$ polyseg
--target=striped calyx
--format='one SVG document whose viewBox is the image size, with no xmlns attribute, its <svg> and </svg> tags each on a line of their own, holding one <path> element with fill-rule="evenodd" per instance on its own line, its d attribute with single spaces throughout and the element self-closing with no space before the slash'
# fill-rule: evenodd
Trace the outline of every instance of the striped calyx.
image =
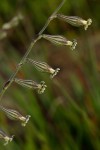
<svg viewBox="0 0 100 150">
<path fill-rule="evenodd" d="M 44 89 L 48 86 L 46 86 L 44 81 L 39 82 L 41 83 L 36 83 L 35 81 L 31 80 L 26 80 L 15 78 L 14 81 L 24 87 L 26 87 L 30 89 L 36 89 L 40 95 L 41 94 L 46 90 Z"/>
<path fill-rule="evenodd" d="M 47 63 L 39 61 L 36 61 L 29 58 L 28 57 L 26 61 L 32 64 L 33 66 L 34 64 L 34 66 L 37 70 L 45 73 L 49 73 L 51 78 L 52 78 L 58 73 L 60 69 L 59 68 L 55 69 L 54 69 L 47 64 Z"/>
<path fill-rule="evenodd" d="M 74 47 L 73 45 L 73 41 L 68 40 L 64 37 L 59 35 L 49 35 L 43 34 L 42 37 L 47 40 L 53 43 L 54 44 L 64 46 L 70 46 L 70 47 L 72 50 L 76 48 L 75 47 L 77 43 L 78 42 L 74 42 Z"/>
<path fill-rule="evenodd" d="M 6 113 L 7 117 L 11 119 L 12 120 L 16 120 L 21 121 L 21 125 L 24 126 L 26 126 L 27 122 L 29 121 L 30 115 L 24 116 L 22 115 L 17 111 L 13 109 L 9 109 L 4 107 L 5 106 L 0 105 L 0 109 L 4 112 Z"/>
<path fill-rule="evenodd" d="M 88 20 L 85 20 L 80 17 L 76 16 L 66 16 L 61 14 L 57 14 L 57 18 L 61 19 L 61 20 L 65 21 L 70 24 L 77 27 L 84 26 L 84 29 L 87 30 L 88 26 L 90 26 L 92 22 L 92 19 L 89 18 Z"/>
</svg>

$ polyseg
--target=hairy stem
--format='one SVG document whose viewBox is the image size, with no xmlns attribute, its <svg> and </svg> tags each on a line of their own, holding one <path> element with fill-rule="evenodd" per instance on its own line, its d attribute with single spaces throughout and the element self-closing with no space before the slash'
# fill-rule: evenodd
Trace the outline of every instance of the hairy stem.
<svg viewBox="0 0 100 150">
<path fill-rule="evenodd" d="M 56 14 L 63 5 L 65 1 L 66 0 L 63 0 L 61 3 L 53 13 L 48 19 L 44 26 L 38 34 L 38 36 L 33 40 L 32 41 L 28 49 L 21 60 L 17 66 L 15 71 L 11 76 L 7 82 L 6 82 L 1 91 L 0 96 L 0 102 L 2 98 L 2 97 L 8 88 L 12 83 L 14 80 L 14 79 L 18 72 L 24 64 L 26 59 L 31 51 L 34 45 L 38 40 L 42 38 L 42 34 L 48 26 L 51 21 L 55 18 L 56 18 Z"/>
</svg>

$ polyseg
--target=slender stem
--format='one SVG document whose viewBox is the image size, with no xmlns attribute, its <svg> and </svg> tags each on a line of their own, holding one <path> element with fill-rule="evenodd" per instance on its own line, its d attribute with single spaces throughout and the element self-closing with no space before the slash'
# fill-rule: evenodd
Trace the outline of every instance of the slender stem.
<svg viewBox="0 0 100 150">
<path fill-rule="evenodd" d="M 12 83 L 13 82 L 16 75 L 21 68 L 25 62 L 25 61 L 32 49 L 34 45 L 38 40 L 42 38 L 42 34 L 45 30 L 51 21 L 52 20 L 55 18 L 56 18 L 56 14 L 63 5 L 65 1 L 66 0 L 63 0 L 61 3 L 53 13 L 48 19 L 41 31 L 39 32 L 37 37 L 33 40 L 32 41 L 28 49 L 24 55 L 20 62 L 17 66 L 15 71 L 11 76 L 4 86 L 3 87 L 0 94 L 0 102 L 4 94 L 8 88 Z"/>
<path fill-rule="evenodd" d="M 51 16 L 55 16 L 57 13 L 61 8 L 64 4 L 66 0 L 63 0 L 57 8 L 53 13 Z"/>
<path fill-rule="evenodd" d="M 59 6 L 57 8 L 48 19 L 44 26 L 39 33 L 39 35 L 41 35 L 47 27 L 52 20 L 57 17 L 56 14 L 60 9 L 62 7 L 66 0 L 63 0 Z"/>
<path fill-rule="evenodd" d="M 38 34 L 39 35 L 41 35 L 45 30 L 51 21 L 52 20 L 56 17 L 52 17 L 52 19 L 50 16 L 44 26 Z"/>
</svg>

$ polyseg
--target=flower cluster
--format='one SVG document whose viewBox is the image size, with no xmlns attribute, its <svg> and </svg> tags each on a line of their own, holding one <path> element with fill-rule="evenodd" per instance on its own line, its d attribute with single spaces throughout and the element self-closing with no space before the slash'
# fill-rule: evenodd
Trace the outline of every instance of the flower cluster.
<svg viewBox="0 0 100 150">
<path fill-rule="evenodd" d="M 64 3 L 66 1 L 64 0 L 62 2 L 54 12 L 49 18 L 46 23 L 42 29 L 36 37 L 31 43 L 28 49 L 20 62 L 16 68 L 16 70 L 14 74 L 11 77 L 4 85 L 1 91 L 0 96 L 0 101 L 7 88 L 14 82 L 22 86 L 32 90 L 36 90 L 39 94 L 45 93 L 44 92 L 47 86 L 44 81 L 42 81 L 39 83 L 35 81 L 31 80 L 16 78 L 16 76 L 18 72 L 25 63 L 31 63 L 37 70 L 41 72 L 48 73 L 50 76 L 50 78 L 54 78 L 56 76 L 60 69 L 58 68 L 54 69 L 45 62 L 37 61 L 28 57 L 29 54 L 33 47 L 36 42 L 42 38 L 47 40 L 55 45 L 66 46 L 70 47 L 71 50 L 74 50 L 76 47 L 77 43 L 76 39 L 72 40 L 70 40 L 60 35 L 53 35 L 43 34 L 44 31 L 52 20 L 56 18 L 57 18 L 70 24 L 74 26 L 79 27 L 84 26 L 84 29 L 87 30 L 88 26 L 90 26 L 92 22 L 92 19 L 85 20 L 80 17 L 76 16 L 66 16 L 62 14 L 59 14 L 57 13 Z M 0 110 L 4 112 L 6 114 L 8 118 L 21 122 L 22 127 L 23 126 L 27 126 L 26 125 L 29 120 L 29 118 L 32 116 L 28 115 L 24 116 L 21 114 L 16 110 L 7 108 L 1 105 L 0 106 Z M 17 15 L 19 16 L 14 17 L 11 21 L 7 23 L 2 26 L 2 31 L 4 31 L 8 30 L 13 27 L 17 26 L 20 20 L 24 18 L 23 17 L 22 15 Z M 14 136 L 9 137 L 4 131 L 0 130 L 0 139 L 4 139 L 5 141 L 4 145 L 7 145 L 9 141 L 10 142 L 12 141 Z M 6 38 L 6 32 L 1 32 L 0 40 L 1 38 L 2 40 L 5 36 Z"/>
</svg>

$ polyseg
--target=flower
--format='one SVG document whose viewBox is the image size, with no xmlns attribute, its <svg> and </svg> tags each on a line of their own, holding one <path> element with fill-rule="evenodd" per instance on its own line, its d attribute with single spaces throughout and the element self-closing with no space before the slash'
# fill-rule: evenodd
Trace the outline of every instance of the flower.
<svg viewBox="0 0 100 150">
<path fill-rule="evenodd" d="M 92 21 L 93 20 L 89 18 L 88 20 L 85 20 L 77 16 L 66 16 L 61 14 L 57 14 L 57 18 L 62 19 L 62 20 L 67 22 L 72 25 L 77 27 L 82 26 L 84 26 L 84 29 L 87 30 L 88 26 L 91 25 Z"/>
<path fill-rule="evenodd" d="M 26 80 L 15 78 L 14 81 L 19 84 L 25 87 L 32 89 L 37 89 L 39 94 L 41 94 L 46 90 L 44 89 L 48 86 L 46 86 L 44 81 L 39 82 L 41 83 L 36 83 L 35 81 L 31 80 Z"/>
<path fill-rule="evenodd" d="M 65 37 L 58 35 L 49 35 L 43 34 L 42 37 L 55 44 L 65 46 L 70 46 L 70 47 L 72 50 L 75 49 L 75 48 L 77 44 L 76 40 L 72 41 L 67 40 Z"/>
<path fill-rule="evenodd" d="M 39 85 L 38 83 L 38 93 L 40 94 L 44 93 L 45 89 L 47 86 L 46 86 L 44 81 L 41 81 Z"/>
<path fill-rule="evenodd" d="M 5 140 L 4 146 L 5 145 L 9 144 L 7 143 L 10 142 L 13 140 L 14 135 L 13 135 L 10 137 L 3 131 L 0 129 L 0 138 Z"/>
<path fill-rule="evenodd" d="M 23 116 L 17 111 L 13 109 L 11 109 L 5 108 L 5 107 L 0 105 L 0 109 L 5 112 L 8 117 L 9 118 L 13 120 L 17 120 L 22 122 L 22 124 L 21 122 L 22 126 L 26 126 L 27 122 L 28 122 L 30 117 L 32 117 L 30 115 L 24 116 Z"/>
<path fill-rule="evenodd" d="M 31 63 L 31 64 L 35 66 L 36 69 L 42 72 L 46 72 L 49 73 L 51 78 L 52 78 L 59 72 L 60 68 L 58 68 L 54 69 L 47 64 L 47 63 L 33 60 L 29 58 L 28 57 L 26 61 Z"/>
</svg>

